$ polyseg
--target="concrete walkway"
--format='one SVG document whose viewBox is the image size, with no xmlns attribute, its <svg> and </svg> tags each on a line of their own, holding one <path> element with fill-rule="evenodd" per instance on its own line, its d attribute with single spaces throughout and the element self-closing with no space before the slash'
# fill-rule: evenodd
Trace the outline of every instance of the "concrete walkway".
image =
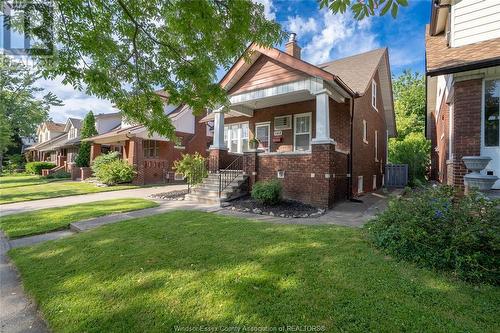
<svg viewBox="0 0 500 333">
<path fill-rule="evenodd" d="M 35 200 L 15 203 L 0 205 L 0 216 L 4 216 L 29 211 L 41 209 L 65 206 L 96 201 L 126 198 L 147 198 L 152 194 L 186 189 L 187 185 L 165 185 L 161 186 L 147 187 L 134 189 L 113 191 L 79 195 L 46 199 L 40 200 Z"/>
</svg>

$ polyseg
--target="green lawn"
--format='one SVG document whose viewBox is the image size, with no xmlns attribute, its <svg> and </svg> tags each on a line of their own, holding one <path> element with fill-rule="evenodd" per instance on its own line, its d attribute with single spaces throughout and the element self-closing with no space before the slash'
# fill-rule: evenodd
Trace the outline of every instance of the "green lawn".
<svg viewBox="0 0 500 333">
<path fill-rule="evenodd" d="M 41 244 L 30 248 L 18 248 L 8 252 L 21 272 L 25 288 L 37 301 L 51 328 L 56 332 L 173 332 L 175 326 L 240 326 L 324 325 L 326 332 L 499 332 L 500 289 L 490 286 L 473 286 L 409 264 L 395 261 L 379 253 L 366 242 L 361 229 L 330 226 L 277 225 L 249 221 L 207 213 L 179 211 L 118 223 L 60 240 Z"/>
<path fill-rule="evenodd" d="M 40 176 L 30 175 L 11 175 L 7 176 L 0 176 L 0 190 L 8 188 L 26 186 L 34 185 L 43 184 L 55 181 L 61 181 L 61 179 L 50 179 L 44 178 Z"/>
<path fill-rule="evenodd" d="M 17 238 L 67 228 L 70 223 L 100 216 L 154 207 L 159 205 L 151 200 L 135 198 L 109 200 L 68 206 L 61 208 L 52 208 L 0 217 L 0 228 L 11 238 Z"/>
<path fill-rule="evenodd" d="M 83 194 L 136 188 L 139 186 L 131 185 L 121 185 L 105 187 L 99 187 L 92 183 L 68 181 L 43 182 L 43 178 L 37 180 L 34 176 L 16 176 L 14 177 L 0 177 L 0 183 L 5 184 L 0 187 L 0 204 L 43 199 L 50 198 Z M 29 182 L 39 182 L 34 184 L 29 184 Z"/>
</svg>

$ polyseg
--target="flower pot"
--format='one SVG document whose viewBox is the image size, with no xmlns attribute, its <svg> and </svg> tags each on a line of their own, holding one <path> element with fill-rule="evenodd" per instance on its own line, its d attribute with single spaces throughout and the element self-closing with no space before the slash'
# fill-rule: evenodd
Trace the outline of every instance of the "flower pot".
<svg viewBox="0 0 500 333">
<path fill-rule="evenodd" d="M 462 159 L 467 169 L 471 170 L 473 172 L 478 172 L 486 168 L 486 167 L 491 160 L 491 157 L 483 156 L 464 156 Z"/>
<path fill-rule="evenodd" d="M 497 176 L 489 175 L 484 175 L 477 173 L 471 173 L 464 176 L 464 182 L 465 186 L 471 189 L 476 189 L 480 191 L 489 191 L 498 179 L 498 177 Z"/>
</svg>

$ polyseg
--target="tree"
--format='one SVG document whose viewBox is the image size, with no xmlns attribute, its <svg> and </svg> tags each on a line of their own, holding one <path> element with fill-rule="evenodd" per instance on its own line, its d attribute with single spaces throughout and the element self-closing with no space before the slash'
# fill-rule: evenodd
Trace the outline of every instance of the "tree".
<svg viewBox="0 0 500 333">
<path fill-rule="evenodd" d="M 89 167 L 90 163 L 91 142 L 87 141 L 82 141 L 80 144 L 79 151 L 75 161 L 78 167 Z M 81 139 L 89 138 L 98 134 L 98 133 L 95 127 L 95 118 L 92 111 L 89 111 L 85 117 L 83 121 L 81 132 Z"/>
<path fill-rule="evenodd" d="M 425 124 L 426 101 L 425 88 L 425 80 L 423 76 L 417 72 L 413 73 L 409 70 L 405 70 L 402 74 L 393 80 L 393 85 L 394 103 L 398 136 L 400 139 L 404 139 L 409 133 L 416 132 L 424 133 Z"/>
<path fill-rule="evenodd" d="M 399 7 L 404 7 L 408 6 L 408 0 L 318 0 L 320 8 L 327 7 L 335 14 L 347 12 L 348 7 L 353 13 L 355 19 L 360 20 L 367 17 L 374 16 L 383 16 L 390 11 L 393 18 L 396 18 L 398 13 Z"/>
<path fill-rule="evenodd" d="M 37 125 L 48 118 L 48 112 L 51 105 L 62 105 L 61 101 L 50 91 L 41 97 L 39 95 L 43 92 L 43 88 L 35 87 L 35 82 L 40 78 L 40 74 L 32 70 L 23 64 L 15 61 L 4 55 L 0 55 L 0 123 L 1 121 L 0 166 L 7 147 L 12 146 L 14 138 L 27 137 L 32 136 L 35 132 Z"/>
<path fill-rule="evenodd" d="M 425 181 L 425 175 L 430 163 L 430 159 L 431 145 L 429 140 L 427 140 L 422 132 L 414 132 L 407 135 L 407 136 L 400 140 L 391 139 L 389 146 L 389 159 L 392 163 L 401 164 L 408 164 L 409 181 L 410 185 L 416 185 L 418 181 Z"/>
<path fill-rule="evenodd" d="M 44 0 L 26 2 L 24 11 L 30 11 L 32 21 L 53 18 L 54 39 L 50 40 L 48 33 L 28 29 L 25 33 L 55 47 L 54 61 L 39 61 L 45 78 L 52 78 L 59 75 L 64 76 L 64 82 L 88 93 L 112 101 L 128 119 L 147 126 L 149 131 L 175 138 L 175 129 L 163 108 L 163 101 L 154 91 L 159 88 L 165 91 L 171 104 L 187 103 L 199 116 L 205 110 L 227 102 L 226 92 L 216 83 L 216 70 L 221 67 L 228 68 L 238 56 L 244 53 L 251 42 L 270 47 L 282 41 L 286 34 L 280 30 L 280 25 L 265 18 L 263 5 L 247 0 L 234 1 L 226 0 L 171 1 L 151 0 L 53 1 L 54 6 L 47 5 Z M 20 29 L 22 25 L 21 17 L 14 17 L 9 21 L 14 29 Z M 33 51 L 32 55 L 38 57 L 38 53 Z"/>
</svg>

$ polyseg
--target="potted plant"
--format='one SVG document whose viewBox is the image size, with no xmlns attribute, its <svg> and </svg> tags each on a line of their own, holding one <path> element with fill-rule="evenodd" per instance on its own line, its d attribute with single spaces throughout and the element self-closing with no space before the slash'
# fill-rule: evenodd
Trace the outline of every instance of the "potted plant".
<svg viewBox="0 0 500 333">
<path fill-rule="evenodd" d="M 259 141 L 255 138 L 251 138 L 253 139 L 249 140 L 249 149 L 254 150 L 256 150 L 257 149 L 259 145 Z"/>
</svg>

